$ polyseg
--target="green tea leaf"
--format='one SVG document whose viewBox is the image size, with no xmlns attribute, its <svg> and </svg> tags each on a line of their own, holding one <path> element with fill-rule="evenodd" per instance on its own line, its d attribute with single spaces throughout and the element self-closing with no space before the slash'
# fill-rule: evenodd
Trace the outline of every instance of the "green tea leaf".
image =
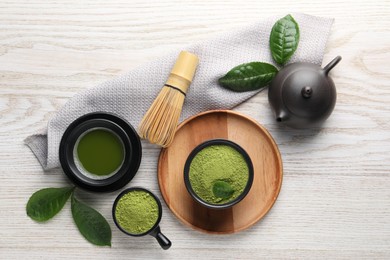
<svg viewBox="0 0 390 260">
<path fill-rule="evenodd" d="M 73 193 L 74 187 L 65 187 L 63 188 L 50 188 L 42 189 L 34 193 L 30 198 L 27 204 L 26 209 L 27 215 L 34 220 L 39 222 L 43 222 L 48 220 L 55 216 L 63 207 L 71 194 Z"/>
<path fill-rule="evenodd" d="M 213 193 L 216 197 L 226 199 L 230 198 L 233 195 L 234 191 L 230 184 L 224 181 L 216 181 L 213 186 Z"/>
<path fill-rule="evenodd" d="M 245 63 L 235 67 L 229 71 L 226 75 L 219 79 L 219 83 L 224 87 L 231 90 L 238 92 L 250 91 L 259 89 L 268 85 L 275 76 L 278 71 L 276 67 L 270 64 L 261 62 L 252 62 L 248 63 Z"/>
<path fill-rule="evenodd" d="M 289 60 L 296 50 L 298 46 L 300 36 L 299 27 L 297 23 L 291 15 L 287 15 L 276 22 L 273 27 L 270 36 L 270 47 L 273 59 L 279 64 L 283 65 Z"/>
<path fill-rule="evenodd" d="M 93 244 L 100 246 L 111 246 L 111 239 L 112 235 L 110 226 L 104 217 L 98 212 L 92 208 L 80 202 L 73 196 L 72 197 L 71 206 L 73 219 L 80 232 L 87 240 Z"/>
</svg>

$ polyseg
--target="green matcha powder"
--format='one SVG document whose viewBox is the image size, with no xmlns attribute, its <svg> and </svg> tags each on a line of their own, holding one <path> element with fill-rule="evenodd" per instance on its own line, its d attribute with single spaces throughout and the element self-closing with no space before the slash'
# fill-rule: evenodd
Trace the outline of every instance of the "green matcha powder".
<svg viewBox="0 0 390 260">
<path fill-rule="evenodd" d="M 129 192 L 121 197 L 118 202 L 115 209 L 115 216 L 116 220 L 120 227 L 129 233 L 134 234 L 141 234 L 146 232 L 150 230 L 156 223 L 158 219 L 159 214 L 159 210 L 158 205 L 154 197 L 147 192 L 134 190 Z"/>
<path fill-rule="evenodd" d="M 243 192 L 247 184 L 249 177 L 249 168 L 244 158 L 237 150 L 230 146 L 226 145 L 211 145 L 198 152 L 191 162 L 189 174 L 189 178 L 191 186 L 195 193 L 203 200 L 212 204 L 224 204 L 234 200 Z M 216 197 L 212 189 L 217 182 L 224 182 L 230 185 L 232 189 L 232 195 L 227 198 Z"/>
</svg>

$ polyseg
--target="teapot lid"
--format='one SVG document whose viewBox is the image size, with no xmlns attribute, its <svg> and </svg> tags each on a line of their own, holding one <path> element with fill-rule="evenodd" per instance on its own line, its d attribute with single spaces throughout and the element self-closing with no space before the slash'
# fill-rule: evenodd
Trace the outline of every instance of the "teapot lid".
<svg viewBox="0 0 390 260">
<path fill-rule="evenodd" d="M 317 68 L 317 66 L 310 64 L 292 64 L 284 68 L 292 73 L 287 73 L 287 77 L 284 81 L 282 87 L 282 97 L 284 105 L 294 114 L 301 117 L 315 118 L 325 113 L 331 107 L 335 100 L 335 87 L 333 82 L 321 68 Z"/>
</svg>

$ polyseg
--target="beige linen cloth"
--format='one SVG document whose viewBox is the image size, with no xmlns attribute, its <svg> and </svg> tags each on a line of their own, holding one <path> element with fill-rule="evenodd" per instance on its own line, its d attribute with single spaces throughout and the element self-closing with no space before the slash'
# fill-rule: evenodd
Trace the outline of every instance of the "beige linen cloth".
<svg viewBox="0 0 390 260">
<path fill-rule="evenodd" d="M 176 52 L 167 55 L 94 87 L 77 94 L 68 101 L 49 121 L 45 130 L 27 137 L 25 142 L 31 149 L 45 170 L 60 167 L 59 156 L 59 144 L 62 136 L 68 125 L 77 118 L 87 113 L 99 111 L 114 113 L 127 120 L 137 129 L 141 119 L 163 86 L 181 49 Z M 218 85 L 218 79 L 225 74 L 233 67 L 245 62 L 258 61 L 274 63 L 270 53 L 269 42 L 269 37 L 272 26 L 281 16 L 266 18 L 252 25 L 222 34 L 215 38 L 183 48 L 196 54 L 200 62 L 184 103 L 181 120 L 200 112 L 212 109 L 230 109 L 245 101 L 260 91 L 238 93 L 227 90 Z M 334 19 L 318 17 L 297 13 L 292 15 L 298 23 L 300 28 L 300 42 L 297 50 L 289 62 L 308 62 L 321 65 L 329 33 Z"/>
</svg>

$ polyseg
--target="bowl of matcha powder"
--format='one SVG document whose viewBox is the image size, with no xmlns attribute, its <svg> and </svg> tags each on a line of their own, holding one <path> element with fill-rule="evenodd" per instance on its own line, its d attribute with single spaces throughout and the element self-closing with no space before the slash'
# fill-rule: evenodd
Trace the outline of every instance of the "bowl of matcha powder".
<svg viewBox="0 0 390 260">
<path fill-rule="evenodd" d="M 211 139 L 199 145 L 190 153 L 185 164 L 184 171 L 184 177 L 185 185 L 190 195 L 198 202 L 204 206 L 214 209 L 223 209 L 231 207 L 241 201 L 247 194 L 252 186 L 253 178 L 253 167 L 252 162 L 249 156 L 243 148 L 237 144 L 231 141 L 223 139 Z"/>
<path fill-rule="evenodd" d="M 161 203 L 157 197 L 149 190 L 139 187 L 132 187 L 134 188 L 129 188 L 120 193 L 114 202 L 112 212 L 114 221 L 117 227 L 123 232 L 128 235 L 137 237 L 146 235 L 150 235 L 156 238 L 158 242 L 163 249 L 169 249 L 171 245 L 170 240 L 162 234 L 159 225 L 162 215 L 162 208 Z"/>
</svg>

